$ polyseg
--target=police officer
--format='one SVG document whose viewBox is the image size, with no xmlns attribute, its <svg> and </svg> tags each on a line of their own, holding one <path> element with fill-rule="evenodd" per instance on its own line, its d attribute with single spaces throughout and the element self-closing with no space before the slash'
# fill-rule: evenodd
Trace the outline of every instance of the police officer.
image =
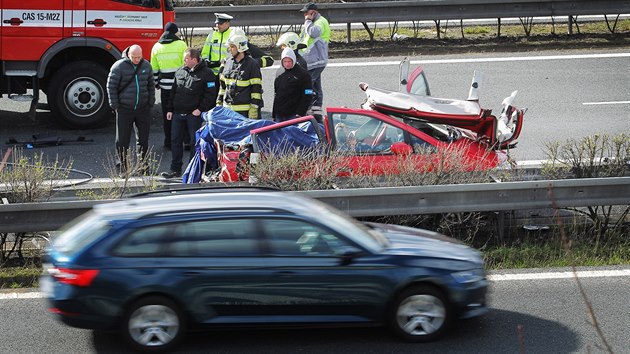
<svg viewBox="0 0 630 354">
<path fill-rule="evenodd" d="M 220 88 L 217 100 L 217 106 L 222 105 L 244 116 L 253 119 L 261 118 L 259 109 L 262 105 L 262 79 L 260 67 L 257 61 L 248 54 L 248 41 L 246 37 L 240 34 L 231 36 L 227 42 L 230 55 L 220 73 Z"/>
<path fill-rule="evenodd" d="M 206 59 L 208 61 L 208 65 L 212 70 L 215 75 L 218 75 L 222 62 L 228 57 L 227 46 L 227 41 L 232 31 L 230 27 L 230 22 L 234 17 L 224 13 L 214 13 L 215 17 L 215 29 L 209 33 L 202 49 L 201 54 L 202 59 Z"/>
<path fill-rule="evenodd" d="M 158 42 L 154 44 L 151 53 L 150 61 L 157 89 L 161 90 L 161 102 L 163 122 L 164 140 L 163 144 L 166 149 L 171 149 L 171 121 L 166 118 L 167 109 L 166 105 L 174 80 L 175 71 L 183 65 L 184 52 L 187 47 L 186 43 L 177 36 L 178 28 L 176 24 L 172 22 L 168 22 L 165 26 L 164 31 Z"/>
</svg>

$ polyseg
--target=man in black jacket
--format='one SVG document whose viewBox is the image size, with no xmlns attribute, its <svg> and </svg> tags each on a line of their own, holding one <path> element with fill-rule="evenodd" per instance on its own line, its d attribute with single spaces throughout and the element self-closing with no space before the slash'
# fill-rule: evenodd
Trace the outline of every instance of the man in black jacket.
<svg viewBox="0 0 630 354">
<path fill-rule="evenodd" d="M 132 129 L 135 130 L 137 144 L 139 148 L 139 155 L 143 164 L 147 162 L 146 157 L 148 150 L 150 125 L 151 119 L 150 110 L 155 102 L 155 87 L 151 65 L 147 60 L 143 59 L 142 48 L 135 44 L 124 50 L 123 57 L 113 64 L 108 75 L 107 86 L 110 107 L 116 111 L 116 148 L 120 164 L 120 174 L 126 174 L 129 168 L 127 159 Z"/>
<path fill-rule="evenodd" d="M 201 59 L 199 49 L 189 48 L 184 53 L 184 65 L 175 72 L 175 79 L 167 105 L 167 119 L 171 121 L 171 144 L 172 160 L 169 172 L 164 172 L 160 175 L 166 178 L 181 177 L 184 136 L 186 131 L 188 131 L 191 146 L 195 145 L 195 132 L 202 126 L 202 118 L 201 113 L 214 107 L 217 95 L 216 79 L 212 71 Z M 190 158 L 194 157 L 194 150 L 191 148 Z"/>
<path fill-rule="evenodd" d="M 296 57 L 293 49 L 286 47 L 283 51 L 281 57 L 281 63 L 282 67 L 278 69 L 274 85 L 274 99 L 272 115 L 275 121 L 279 122 L 305 115 L 312 101 L 313 90 L 311 78 L 308 72 L 299 65 L 296 65 Z"/>
</svg>

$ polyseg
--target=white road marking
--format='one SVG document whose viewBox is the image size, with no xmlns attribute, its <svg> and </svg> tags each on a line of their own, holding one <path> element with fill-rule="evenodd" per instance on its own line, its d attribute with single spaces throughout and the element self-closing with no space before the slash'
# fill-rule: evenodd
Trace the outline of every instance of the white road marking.
<svg viewBox="0 0 630 354">
<path fill-rule="evenodd" d="M 584 105 L 605 105 L 624 104 L 630 104 L 630 101 L 609 101 L 605 102 L 587 102 L 581 103 Z"/>
<path fill-rule="evenodd" d="M 630 269 L 621 269 L 619 270 L 582 271 L 577 271 L 575 274 L 570 271 L 560 272 L 538 273 L 504 274 L 491 274 L 487 276 L 488 280 L 493 282 L 504 281 L 540 280 L 559 279 L 573 279 L 576 275 L 580 278 L 611 277 L 630 277 Z M 46 297 L 44 293 L 34 291 L 32 292 L 18 292 L 10 293 L 0 292 L 0 300 L 15 299 L 38 299 Z"/>
<path fill-rule="evenodd" d="M 411 60 L 410 63 L 415 65 L 422 64 L 441 64 L 464 63 L 502 62 L 529 61 L 560 60 L 589 59 L 614 58 L 630 58 L 630 53 L 603 53 L 599 54 L 564 55 L 542 56 L 508 57 L 471 58 L 449 59 L 419 60 Z M 356 67 L 379 66 L 399 66 L 401 61 L 379 61 L 357 62 L 328 62 L 327 67 Z M 272 65 L 261 70 L 276 69 L 280 67 L 279 65 Z"/>
<path fill-rule="evenodd" d="M 507 57 L 471 58 L 445 59 L 423 60 L 411 60 L 411 64 L 440 64 L 463 63 L 503 62 L 528 61 L 562 60 L 589 59 L 614 58 L 626 58 L 630 57 L 630 53 L 601 53 L 599 54 L 562 55 L 539 56 Z M 371 61 L 369 62 L 333 63 L 328 63 L 327 67 L 352 67 L 400 65 L 400 61 Z"/>
<path fill-rule="evenodd" d="M 559 279 L 569 279 L 573 278 L 577 275 L 578 278 L 610 277 L 625 277 L 630 276 L 630 269 L 623 269 L 621 270 L 612 270 L 590 271 L 578 271 L 574 273 L 570 271 L 562 272 L 536 273 L 508 274 L 494 274 L 488 275 L 488 280 L 493 281 L 504 281 L 527 280 L 536 280 Z"/>
</svg>

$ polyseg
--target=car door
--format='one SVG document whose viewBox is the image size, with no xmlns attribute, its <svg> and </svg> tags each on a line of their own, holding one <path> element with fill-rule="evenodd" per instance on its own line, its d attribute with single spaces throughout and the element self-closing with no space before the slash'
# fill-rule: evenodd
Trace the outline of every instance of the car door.
<svg viewBox="0 0 630 354">
<path fill-rule="evenodd" d="M 379 256 L 372 255 L 367 252 L 350 260 L 342 255 L 362 250 L 341 235 L 319 224 L 291 217 L 277 217 L 260 220 L 267 244 L 267 262 L 271 275 L 268 291 L 270 312 L 278 316 L 277 321 L 300 322 L 318 322 L 341 321 L 358 322 L 379 318 L 393 283 L 389 278 L 391 267 Z"/>
</svg>

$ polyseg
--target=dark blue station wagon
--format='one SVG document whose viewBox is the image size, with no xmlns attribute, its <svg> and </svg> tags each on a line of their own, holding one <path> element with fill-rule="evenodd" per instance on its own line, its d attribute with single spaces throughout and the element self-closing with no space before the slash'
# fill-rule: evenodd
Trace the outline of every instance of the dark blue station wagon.
<svg viewBox="0 0 630 354">
<path fill-rule="evenodd" d="M 101 330 L 118 329 L 134 349 L 147 352 L 167 351 L 173 348 L 189 329 L 240 324 L 259 325 L 386 325 L 405 340 L 420 342 L 433 340 L 444 332 L 452 320 L 485 314 L 487 282 L 482 260 L 478 252 L 454 240 L 433 232 L 408 227 L 360 222 L 323 203 L 295 193 L 229 189 L 210 193 L 189 193 L 130 199 L 97 206 L 65 227 L 56 237 L 48 251 L 41 287 L 49 299 L 49 310 L 69 326 Z"/>
</svg>

